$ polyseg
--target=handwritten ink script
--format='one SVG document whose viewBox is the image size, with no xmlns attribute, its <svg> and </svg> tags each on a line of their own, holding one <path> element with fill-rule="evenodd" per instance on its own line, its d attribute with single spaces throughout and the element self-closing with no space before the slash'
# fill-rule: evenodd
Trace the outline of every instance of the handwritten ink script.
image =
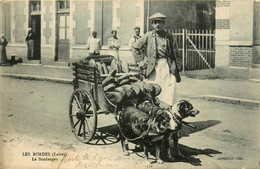
<svg viewBox="0 0 260 169">
<path fill-rule="evenodd" d="M 87 153 L 83 155 L 76 155 L 71 157 L 65 156 L 64 157 L 61 161 L 59 166 L 63 165 L 67 165 L 73 163 L 74 167 L 77 168 L 113 168 L 118 167 L 118 163 L 114 163 L 114 161 L 119 161 L 123 159 L 119 156 L 113 157 L 106 157 L 103 155 L 99 153 L 90 153 L 92 154 Z"/>
</svg>

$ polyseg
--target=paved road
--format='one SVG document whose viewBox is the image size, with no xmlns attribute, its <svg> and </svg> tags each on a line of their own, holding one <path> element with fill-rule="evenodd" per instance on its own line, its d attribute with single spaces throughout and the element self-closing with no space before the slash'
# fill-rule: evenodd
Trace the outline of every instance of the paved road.
<svg viewBox="0 0 260 169">
<path fill-rule="evenodd" d="M 73 90 L 71 85 L 53 83 L 51 82 L 22 80 L 9 78 L 0 78 L 1 89 L 0 98 L 1 102 L 0 149 L 1 153 L 0 162 L 0 168 L 20 168 L 38 168 L 125 168 L 137 168 L 144 167 L 143 153 L 139 152 L 128 156 L 124 156 L 121 150 L 120 142 L 104 145 L 102 141 L 97 142 L 100 145 L 86 145 L 77 141 L 70 129 L 68 114 L 68 106 L 69 98 Z M 197 100 L 190 100 L 193 104 L 201 113 L 195 118 L 190 118 L 186 120 L 197 126 L 196 131 L 185 126 L 181 132 L 180 149 L 188 158 L 174 162 L 166 162 L 162 165 L 157 164 L 153 164 L 154 168 L 226 168 L 259 167 L 260 157 L 260 141 L 259 130 L 260 126 L 259 109 L 234 105 Z M 98 124 L 108 130 L 112 129 L 117 131 L 113 115 L 100 115 Z M 62 153 L 66 153 L 67 157 L 63 158 Z M 134 144 L 130 144 L 130 148 L 134 148 Z M 54 160 L 52 162 L 43 160 Z M 154 159 L 153 152 L 151 158 Z"/>
</svg>

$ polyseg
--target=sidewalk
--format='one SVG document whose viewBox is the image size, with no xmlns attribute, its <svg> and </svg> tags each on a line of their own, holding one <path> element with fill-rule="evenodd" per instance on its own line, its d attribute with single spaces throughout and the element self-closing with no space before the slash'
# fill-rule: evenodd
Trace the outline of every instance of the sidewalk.
<svg viewBox="0 0 260 169">
<path fill-rule="evenodd" d="M 259 81 L 254 81 L 234 79 L 195 79 L 182 76 L 182 82 L 177 84 L 177 92 L 178 98 L 186 98 L 205 99 L 211 101 L 215 101 L 233 104 L 252 106 L 260 106 L 260 85 Z M 0 74 L 5 77 L 11 77 L 23 79 L 36 80 L 43 80 L 55 82 L 60 83 L 65 83 L 72 84 L 73 75 L 72 74 L 72 68 L 69 67 L 53 66 L 31 65 L 27 64 L 22 64 L 9 67 L 0 67 Z"/>
<path fill-rule="evenodd" d="M 247 80 L 231 79 L 198 79 L 188 78 L 184 76 L 182 78 L 182 82 L 177 85 L 178 96 L 183 97 L 188 97 L 201 99 L 205 99 L 211 101 L 216 101 L 234 104 L 254 106 L 260 106 L 260 83 L 252 81 Z"/>
</svg>

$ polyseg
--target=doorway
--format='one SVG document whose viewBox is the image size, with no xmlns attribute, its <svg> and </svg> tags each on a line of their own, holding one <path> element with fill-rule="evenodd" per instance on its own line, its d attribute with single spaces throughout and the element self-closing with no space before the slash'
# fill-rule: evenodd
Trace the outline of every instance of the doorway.
<svg viewBox="0 0 260 169">
<path fill-rule="evenodd" d="M 32 15 L 31 18 L 31 26 L 35 37 L 34 48 L 34 55 L 32 59 L 35 60 L 40 60 L 41 58 L 41 15 Z"/>
<path fill-rule="evenodd" d="M 57 40 L 56 57 L 57 55 L 56 61 L 69 61 L 69 49 L 70 47 L 69 42 L 70 44 L 69 37 L 69 13 L 61 13 L 57 15 L 57 35 Z"/>
</svg>

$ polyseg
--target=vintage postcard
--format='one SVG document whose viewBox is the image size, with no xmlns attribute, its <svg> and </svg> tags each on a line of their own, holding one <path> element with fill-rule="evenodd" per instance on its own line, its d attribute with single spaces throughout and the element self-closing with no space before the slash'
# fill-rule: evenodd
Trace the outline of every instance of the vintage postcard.
<svg viewBox="0 0 260 169">
<path fill-rule="evenodd" d="M 260 85 L 260 0 L 254 0 L 46 0 L 0 0 L 0 59 L 0 169 L 104 169 L 171 168 L 239 169 L 260 168 Z"/>
</svg>

